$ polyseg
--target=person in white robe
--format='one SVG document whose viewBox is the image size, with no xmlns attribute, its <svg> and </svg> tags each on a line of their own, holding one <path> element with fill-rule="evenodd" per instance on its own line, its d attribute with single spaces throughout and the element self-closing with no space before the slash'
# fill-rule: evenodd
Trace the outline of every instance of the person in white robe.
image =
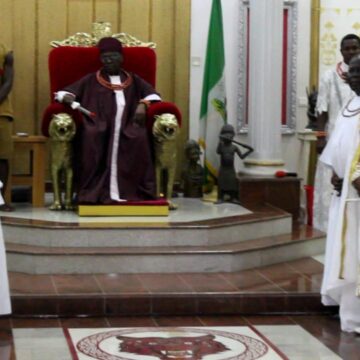
<svg viewBox="0 0 360 360">
<path fill-rule="evenodd" d="M 360 236 L 360 55 L 356 55 L 350 62 L 348 77 L 350 86 L 357 95 L 350 99 L 338 116 L 333 133 L 320 157 L 320 161 L 329 168 L 333 175 L 331 180 L 336 191 L 332 194 L 329 216 L 329 222 L 327 234 L 324 273 L 321 291 L 323 305 L 339 305 L 339 311 L 342 331 L 355 332 L 360 325 L 360 303 L 359 270 L 360 248 L 359 244 Z"/>
<path fill-rule="evenodd" d="M 343 61 L 339 62 L 336 67 L 325 72 L 320 80 L 319 88 L 316 107 L 316 112 L 318 116 L 318 124 L 319 130 L 326 130 L 328 139 L 332 133 L 339 113 L 349 99 L 354 94 L 346 80 L 346 75 L 348 71 L 348 66 L 349 62 L 354 55 L 360 52 L 360 38 L 354 34 L 347 34 L 341 41 L 340 50 L 343 57 Z M 331 197 L 333 191 L 330 180 L 331 176 L 331 172 L 322 163 L 318 161 L 315 176 L 314 195 L 313 226 L 320 230 L 326 232 L 328 220 L 328 216 Z"/>
<path fill-rule="evenodd" d="M 6 315 L 11 313 L 11 306 L 9 288 L 8 276 L 7 271 L 6 256 L 3 235 L 2 228 L 0 222 L 0 315 Z M 3 198 L 0 192 L 0 205 L 5 203 Z M 0 189 L 3 187 L 2 183 L 0 180 Z"/>
</svg>

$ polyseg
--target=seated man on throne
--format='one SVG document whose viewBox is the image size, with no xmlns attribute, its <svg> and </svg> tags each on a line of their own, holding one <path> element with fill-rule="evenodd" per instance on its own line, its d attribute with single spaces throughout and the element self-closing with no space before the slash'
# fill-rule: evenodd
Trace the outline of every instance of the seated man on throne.
<svg viewBox="0 0 360 360">
<path fill-rule="evenodd" d="M 112 204 L 124 201 L 138 201 L 154 199 L 156 192 L 155 175 L 147 128 L 145 124 L 147 107 L 152 102 L 162 100 L 151 85 L 135 74 L 126 72 L 122 69 L 123 57 L 122 45 L 116 38 L 106 37 L 100 40 L 98 44 L 102 68 L 95 73 L 88 74 L 62 91 L 56 92 L 56 100 L 69 105 L 74 109 L 81 107 L 90 111 L 83 111 L 82 120 L 77 131 L 75 153 L 75 178 L 77 193 L 77 200 L 79 204 Z"/>
</svg>

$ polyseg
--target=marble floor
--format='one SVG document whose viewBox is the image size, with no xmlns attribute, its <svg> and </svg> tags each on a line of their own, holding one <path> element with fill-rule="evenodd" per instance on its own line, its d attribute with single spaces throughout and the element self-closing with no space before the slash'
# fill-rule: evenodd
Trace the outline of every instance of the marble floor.
<svg viewBox="0 0 360 360">
<path fill-rule="evenodd" d="M 336 359 L 351 360 L 359 359 L 360 347 L 360 337 L 353 334 L 344 333 L 340 331 L 338 318 L 333 315 L 321 316 L 235 316 L 227 317 L 223 316 L 163 317 L 124 317 L 90 318 L 34 319 L 10 318 L 0 318 L 0 360 L 46 360 L 101 359 L 201 359 L 207 360 L 214 359 L 246 359 L 239 355 L 232 357 L 224 356 L 230 353 L 208 355 L 204 353 L 202 357 L 174 355 L 174 344 L 167 345 L 173 350 L 172 356 L 147 356 L 153 352 L 154 348 L 149 349 L 147 355 L 136 355 L 139 351 L 143 352 L 159 338 L 169 337 L 169 332 L 176 336 L 178 347 L 180 338 L 184 338 L 184 326 L 188 334 L 193 329 L 192 336 L 199 334 L 204 337 L 206 332 L 216 336 L 208 339 L 216 351 L 220 351 L 221 347 L 222 337 L 231 337 L 231 341 L 225 344 L 232 346 L 233 354 L 244 352 L 242 343 L 249 337 L 253 339 L 247 350 L 256 344 L 257 351 L 261 351 L 263 345 L 270 350 L 258 357 L 245 357 L 249 359 L 334 360 Z M 80 339 L 86 340 L 87 336 L 99 333 L 103 335 L 100 341 L 107 340 L 99 347 L 109 355 L 102 357 L 90 357 L 74 350 Z M 130 347 L 126 352 L 119 353 L 119 342 L 109 337 L 120 334 L 138 333 L 137 337 L 147 337 L 141 341 L 147 343 L 141 348 Z M 239 336 L 243 336 L 241 342 L 237 345 L 234 340 L 239 340 Z M 118 345 L 111 347 L 111 341 Z M 238 335 L 229 335 L 231 332 Z M 71 339 L 65 335 L 70 334 Z"/>
<path fill-rule="evenodd" d="M 12 317 L 0 318 L 0 360 L 52 360 L 117 359 L 202 359 L 206 360 L 225 359 L 285 359 L 306 360 L 359 359 L 360 347 L 360 337 L 340 332 L 338 316 L 331 314 L 321 314 L 319 295 L 323 267 L 321 255 L 315 259 L 310 257 L 269 266 L 231 273 L 200 274 L 102 274 L 80 275 L 33 275 L 11 272 L 9 276 L 14 313 Z M 208 335 L 213 336 L 205 345 L 213 344 L 218 350 L 195 357 L 188 352 L 184 355 L 170 344 L 171 352 L 157 356 L 139 355 L 139 351 L 148 351 L 146 345 L 139 350 L 119 354 L 119 340 L 108 340 L 110 348 L 101 348 L 108 354 L 104 357 L 89 356 L 76 350 L 81 339 L 97 335 L 107 338 L 107 334 L 115 332 L 116 336 L 144 331 L 138 327 L 145 327 L 147 339 L 167 337 L 169 326 L 179 339 L 184 337 L 184 329 L 193 336 L 199 333 L 208 339 Z M 177 222 L 202 220 L 250 214 L 249 210 L 230 204 L 215 206 L 209 203 L 193 202 L 178 198 L 179 210 L 170 213 L 169 217 L 158 217 L 155 222 Z M 30 204 L 18 203 L 15 212 L 7 215 L 15 218 L 74 223 L 104 221 L 98 218 L 80 218 L 73 212 L 52 212 L 46 209 L 33 209 Z M 233 343 L 239 337 L 250 339 L 257 349 L 269 349 L 256 357 L 243 357 L 245 342 Z M 139 222 L 138 218 L 120 218 L 106 218 L 107 222 Z M 231 353 L 220 353 L 221 346 L 229 346 L 234 345 Z M 231 341 L 222 343 L 220 333 L 230 334 Z M 239 315 L 225 316 L 224 305 L 230 312 L 236 310 Z M 178 316 L 164 316 L 169 308 L 172 314 L 182 313 Z M 250 315 L 251 313 L 264 314 L 271 310 L 273 315 Z M 296 315 L 304 312 L 317 315 Z M 212 316 L 214 310 L 222 316 Z M 74 318 L 73 314 L 88 314 Z M 142 218 L 142 222 L 155 220 Z"/>
<path fill-rule="evenodd" d="M 316 258 L 305 258 L 278 264 L 230 273 L 189 273 L 167 274 L 158 273 L 148 274 L 91 274 L 87 275 L 75 274 L 34 275 L 9 271 L 10 290 L 12 295 L 69 295 L 73 294 L 82 295 L 92 295 L 96 294 L 109 295 L 132 293 L 141 294 L 181 293 L 188 294 L 209 292 L 214 293 L 218 292 L 227 293 L 239 292 L 250 293 L 319 293 L 322 278 L 323 266 L 320 261 L 324 256 L 320 256 Z"/>
<path fill-rule="evenodd" d="M 124 315 L 181 314 L 192 315 L 196 313 L 208 314 L 225 313 L 257 314 L 282 312 L 291 313 L 319 313 L 327 310 L 321 306 L 319 293 L 322 279 L 323 265 L 319 260 L 307 258 L 231 273 L 129 274 L 97 274 L 81 275 L 77 274 L 65 275 L 33 275 L 15 272 L 8 273 L 14 314 L 19 315 L 60 316 L 72 316 L 82 314 L 89 316 Z"/>
<path fill-rule="evenodd" d="M 226 203 L 214 205 L 215 203 L 203 201 L 196 199 L 178 197 L 173 199 L 173 202 L 178 205 L 178 209 L 174 211 L 170 211 L 169 216 L 134 216 L 128 217 L 124 216 L 113 217 L 109 216 L 105 217 L 80 217 L 76 212 L 70 211 L 51 211 L 47 208 L 51 203 L 53 194 L 47 193 L 45 197 L 46 207 L 40 208 L 33 208 L 30 203 L 22 202 L 14 203 L 15 212 L 3 213 L 1 215 L 11 218 L 52 221 L 55 222 L 65 222 L 72 223 L 76 222 L 83 223 L 110 222 L 123 223 L 141 222 L 158 223 L 170 223 L 205 220 L 235 216 L 251 214 L 251 211 L 237 204 Z"/>
</svg>

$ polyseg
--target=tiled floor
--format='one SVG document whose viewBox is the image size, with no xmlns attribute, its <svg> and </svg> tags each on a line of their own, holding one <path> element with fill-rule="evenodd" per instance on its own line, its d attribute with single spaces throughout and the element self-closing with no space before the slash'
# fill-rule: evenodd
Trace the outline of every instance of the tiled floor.
<svg viewBox="0 0 360 360">
<path fill-rule="evenodd" d="M 21 273 L 10 272 L 9 277 L 12 295 L 28 295 L 32 294 L 53 295 L 95 294 L 99 295 L 130 294 L 197 293 L 212 292 L 231 293 L 235 292 L 258 293 L 266 292 L 279 293 L 314 293 L 319 292 L 323 268 L 321 263 L 311 258 L 306 258 L 300 260 L 232 273 L 205 273 L 159 274 L 115 274 L 81 275 L 32 275 Z"/>
<path fill-rule="evenodd" d="M 302 360 L 334 359 L 337 357 L 319 355 L 308 357 L 310 353 L 314 354 L 315 349 L 310 349 L 310 344 L 298 336 L 296 329 L 302 329 L 310 334 L 343 360 L 352 360 L 359 359 L 360 347 L 360 337 L 352 334 L 342 333 L 339 328 L 339 320 L 334 316 L 242 316 L 220 317 L 198 316 L 194 317 L 119 317 L 95 318 L 37 319 L 0 318 L 0 360 L 16 360 L 16 350 L 20 354 L 20 349 L 14 349 L 14 338 L 17 329 L 41 328 L 100 328 L 121 327 L 198 326 L 253 326 L 270 338 L 272 337 L 274 343 L 280 339 L 283 344 L 282 350 L 286 353 L 296 350 L 297 356 L 289 359 Z M 26 360 L 39 359 L 30 356 L 28 351 Z M 49 340 L 52 333 L 49 329 Z M 71 359 L 66 357 L 61 359 Z"/>
<path fill-rule="evenodd" d="M 323 268 L 323 264 L 312 258 L 304 259 L 232 273 L 192 273 L 170 274 L 112 274 L 78 275 L 32 275 L 10 272 L 9 276 L 14 315 L 35 316 L 73 316 L 77 315 L 98 316 L 121 315 L 150 315 L 246 314 L 291 313 L 320 313 L 328 310 L 321 306 L 319 293 Z"/>
<path fill-rule="evenodd" d="M 112 223 L 135 223 L 139 222 L 146 223 L 171 223 L 193 221 L 197 221 L 250 214 L 252 212 L 239 205 L 229 203 L 219 204 L 215 206 L 210 202 L 200 201 L 199 199 L 183 198 L 179 197 L 174 199 L 174 203 L 178 205 L 178 209 L 169 213 L 169 216 L 151 216 L 109 217 L 87 217 L 89 216 L 80 217 L 76 212 L 70 211 L 49 211 L 48 207 L 52 204 L 53 194 L 47 193 L 45 199 L 46 204 L 44 208 L 35 208 L 29 203 L 14 203 L 15 211 L 7 214 L 1 214 L 11 219 L 23 219 L 55 222 L 64 223 L 82 223 L 80 224 L 90 223 L 94 224 L 103 222 Z"/>
<path fill-rule="evenodd" d="M 0 319 L 0 360 L 15 360 L 17 351 L 19 360 L 48 360 L 47 354 L 39 358 L 32 358 L 26 348 L 15 349 L 16 336 L 26 336 L 35 328 L 42 330 L 41 334 L 48 333 L 42 329 L 53 328 L 45 338 L 45 342 L 50 341 L 51 334 L 62 334 L 62 328 L 85 328 L 185 326 L 252 326 L 257 327 L 269 335 L 277 337 L 278 343 L 299 354 L 295 359 L 314 360 L 323 357 L 306 356 L 307 342 L 296 335 L 298 330 L 307 331 L 336 354 L 345 359 L 356 359 L 360 349 L 360 340 L 353 335 L 341 334 L 338 319 L 321 305 L 319 293 L 323 269 L 321 261 L 310 257 L 299 260 L 232 273 L 125 274 L 59 275 L 32 275 L 10 271 L 9 277 L 13 308 L 13 317 Z M 24 214 L 24 219 L 35 221 L 37 214 L 31 210 L 29 214 Z M 316 314 L 316 316 L 304 316 L 299 314 Z M 332 355 L 323 359 L 337 359 Z M 51 360 L 58 360 L 52 355 Z M 66 356 L 58 359 L 66 360 Z M 295 230 L 293 236 L 298 236 Z M 25 329 L 22 333 L 18 329 Z M 316 348 L 310 350 L 317 352 Z"/>
</svg>

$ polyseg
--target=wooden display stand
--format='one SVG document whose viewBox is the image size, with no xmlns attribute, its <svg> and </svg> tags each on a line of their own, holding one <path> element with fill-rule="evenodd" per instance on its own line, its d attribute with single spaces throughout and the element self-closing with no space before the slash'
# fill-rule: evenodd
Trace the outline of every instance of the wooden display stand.
<svg viewBox="0 0 360 360">
<path fill-rule="evenodd" d="M 46 155 L 45 146 L 47 138 L 43 136 L 32 135 L 26 136 L 21 136 L 13 135 L 14 145 L 14 152 L 25 151 L 23 150 L 30 152 L 30 174 L 20 175 L 13 174 L 9 182 L 5 196 L 6 200 L 10 202 L 11 196 L 11 185 L 24 185 L 32 187 L 32 205 L 35 207 L 44 207 L 45 183 L 45 175 Z"/>
<path fill-rule="evenodd" d="M 301 179 L 296 177 L 288 177 L 278 178 L 272 176 L 238 175 L 239 187 L 239 199 L 242 205 L 246 206 L 248 204 L 254 205 L 267 203 L 292 214 L 294 220 L 299 219 L 300 209 L 300 187 Z"/>
</svg>

